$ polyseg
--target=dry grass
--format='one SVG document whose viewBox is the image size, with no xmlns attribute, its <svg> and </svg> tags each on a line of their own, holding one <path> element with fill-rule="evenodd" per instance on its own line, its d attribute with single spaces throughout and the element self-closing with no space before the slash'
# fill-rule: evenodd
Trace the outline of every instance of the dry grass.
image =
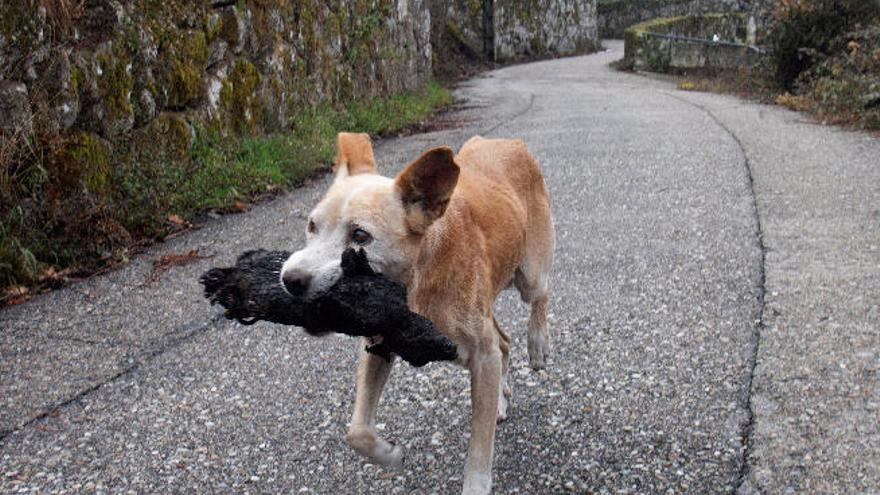
<svg viewBox="0 0 880 495">
<path fill-rule="evenodd" d="M 41 8 L 45 10 L 47 19 L 57 28 L 65 32 L 70 31 L 77 20 L 81 18 L 84 12 L 84 0 L 29 0 L 32 8 Z"/>
<path fill-rule="evenodd" d="M 786 92 L 780 95 L 775 99 L 776 104 L 795 111 L 804 112 L 809 112 L 813 111 L 814 107 L 812 100 L 806 96 L 800 95 L 796 95 Z"/>
<path fill-rule="evenodd" d="M 38 6 L 44 8 L 49 18 L 61 21 L 70 21 L 78 19 L 82 16 L 84 9 L 84 0 L 30 0 L 32 6 Z"/>
</svg>

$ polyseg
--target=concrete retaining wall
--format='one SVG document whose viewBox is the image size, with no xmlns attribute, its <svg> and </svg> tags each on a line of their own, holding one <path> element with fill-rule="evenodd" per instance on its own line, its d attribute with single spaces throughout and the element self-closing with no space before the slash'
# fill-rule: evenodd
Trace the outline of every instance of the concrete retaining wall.
<svg viewBox="0 0 880 495">
<path fill-rule="evenodd" d="M 598 21 L 599 33 L 602 38 L 623 38 L 626 29 L 638 23 L 658 18 L 668 18 L 684 16 L 697 16 L 711 13 L 740 12 L 748 10 L 751 0 L 613 0 L 601 2 L 598 6 Z"/>
<path fill-rule="evenodd" d="M 626 31 L 624 60 L 635 69 L 659 72 L 672 72 L 699 69 L 727 69 L 756 62 L 761 55 L 755 44 L 760 41 L 760 33 L 754 27 L 754 22 L 748 14 L 714 14 L 653 20 L 633 26 Z M 719 41 L 712 41 L 716 36 Z"/>
</svg>

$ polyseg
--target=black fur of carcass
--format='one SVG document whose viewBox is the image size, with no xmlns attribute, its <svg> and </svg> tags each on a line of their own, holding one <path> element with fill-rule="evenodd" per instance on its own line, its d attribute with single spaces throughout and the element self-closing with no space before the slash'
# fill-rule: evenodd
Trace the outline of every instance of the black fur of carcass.
<svg viewBox="0 0 880 495">
<path fill-rule="evenodd" d="M 375 337 L 378 343 L 368 346 L 367 351 L 390 359 L 390 353 L 396 354 L 414 366 L 422 366 L 432 361 L 454 360 L 458 356 L 455 344 L 439 332 L 430 320 L 409 310 L 406 301 L 406 288 L 402 285 L 374 272 L 370 266 L 363 250 L 347 249 L 341 257 L 342 276 L 334 285 L 306 299 L 296 298 L 284 290 L 280 281 L 280 270 L 291 253 L 280 251 L 253 250 L 240 256 L 233 267 L 211 269 L 200 278 L 207 299 L 224 307 L 226 317 L 249 325 L 261 320 L 282 324 L 299 326 L 314 335 L 330 332 L 337 332 L 352 336 Z"/>
</svg>

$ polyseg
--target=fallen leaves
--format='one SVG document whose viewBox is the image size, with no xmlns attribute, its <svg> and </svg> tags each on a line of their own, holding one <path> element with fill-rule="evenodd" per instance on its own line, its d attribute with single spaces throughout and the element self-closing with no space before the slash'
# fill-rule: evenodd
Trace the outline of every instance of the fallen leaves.
<svg viewBox="0 0 880 495">
<path fill-rule="evenodd" d="M 144 283 L 148 284 L 157 281 L 168 271 L 173 267 L 186 265 L 203 259 L 207 259 L 213 257 L 213 255 L 201 255 L 198 249 L 193 249 L 185 253 L 176 253 L 168 254 L 153 260 L 153 268 L 146 278 Z"/>
<path fill-rule="evenodd" d="M 50 265 L 44 269 L 35 283 L 29 287 L 22 285 L 15 285 L 3 288 L 0 288 L 0 307 L 17 305 L 25 302 L 35 295 L 47 292 L 62 287 L 68 283 L 73 269 L 70 268 L 59 270 Z"/>
<path fill-rule="evenodd" d="M 172 214 L 168 216 L 168 221 L 173 224 L 177 226 L 184 226 L 186 225 L 186 221 L 181 217 L 180 216 L 175 214 Z"/>
<path fill-rule="evenodd" d="M 22 286 L 12 286 L 4 289 L 0 297 L 0 301 L 2 301 L 2 305 L 8 305 L 10 306 L 20 304 L 28 300 L 30 296 L 30 291 L 28 287 Z"/>
</svg>

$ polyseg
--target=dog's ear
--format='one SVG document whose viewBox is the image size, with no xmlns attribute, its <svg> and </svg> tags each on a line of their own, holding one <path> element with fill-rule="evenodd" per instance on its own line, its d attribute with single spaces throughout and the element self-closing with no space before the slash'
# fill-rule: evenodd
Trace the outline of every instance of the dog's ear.
<svg viewBox="0 0 880 495">
<path fill-rule="evenodd" d="M 395 186 L 399 194 L 406 213 L 406 221 L 408 226 L 414 233 L 422 234 L 436 220 L 444 214 L 458 180 L 460 170 L 454 159 L 453 150 L 447 147 L 438 147 L 424 153 L 409 165 L 395 178 Z"/>
<path fill-rule="evenodd" d="M 337 136 L 337 153 L 334 167 L 334 171 L 338 177 L 343 177 L 377 172 L 371 141 L 369 135 L 365 133 L 356 133 L 340 132 Z"/>
</svg>

